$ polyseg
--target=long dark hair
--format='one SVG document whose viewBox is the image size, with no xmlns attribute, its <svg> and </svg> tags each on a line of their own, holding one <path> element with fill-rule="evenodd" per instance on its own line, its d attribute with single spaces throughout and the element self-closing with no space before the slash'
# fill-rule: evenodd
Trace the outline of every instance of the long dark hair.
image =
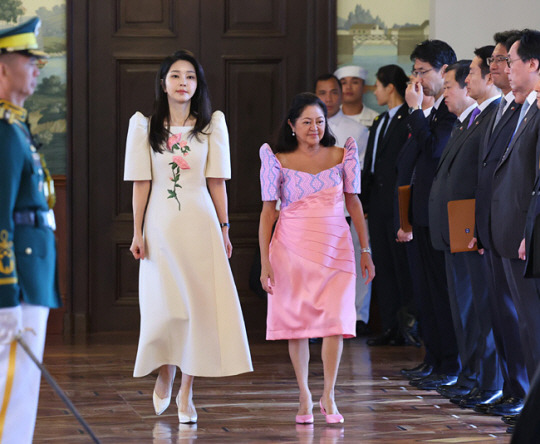
<svg viewBox="0 0 540 444">
<path fill-rule="evenodd" d="M 409 79 L 403 70 L 399 65 L 386 65 L 379 68 L 376 74 L 377 80 L 385 87 L 389 85 L 389 84 L 393 84 L 395 88 L 397 93 L 404 99 L 407 86 Z"/>
<path fill-rule="evenodd" d="M 154 109 L 151 117 L 149 137 L 149 141 L 151 146 L 154 151 L 159 153 L 163 152 L 163 146 L 170 135 L 170 114 L 167 94 L 164 90 L 164 84 L 166 76 L 173 64 L 179 60 L 183 60 L 192 64 L 195 70 L 197 81 L 197 87 L 190 104 L 190 113 L 197 119 L 194 127 L 190 132 L 190 137 L 194 136 L 198 139 L 201 134 L 206 134 L 204 131 L 211 120 L 211 106 L 208 89 L 203 69 L 192 53 L 187 50 L 180 50 L 164 59 L 156 76 Z"/>
<path fill-rule="evenodd" d="M 296 95 L 293 99 L 289 110 L 280 128 L 274 150 L 275 153 L 279 152 L 281 153 L 294 151 L 298 145 L 296 137 L 292 135 L 292 131 L 287 121 L 289 121 L 294 125 L 297 120 L 307 106 L 318 106 L 323 112 L 325 120 L 325 131 L 319 143 L 327 148 L 335 145 L 336 139 L 329 129 L 327 117 L 327 109 L 325 105 L 315 94 L 309 92 L 305 92 Z"/>
</svg>

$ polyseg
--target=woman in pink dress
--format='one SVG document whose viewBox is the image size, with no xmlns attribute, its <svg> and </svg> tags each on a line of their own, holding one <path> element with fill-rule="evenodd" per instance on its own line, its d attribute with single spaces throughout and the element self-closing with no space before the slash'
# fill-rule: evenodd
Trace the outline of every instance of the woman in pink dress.
<svg viewBox="0 0 540 444">
<path fill-rule="evenodd" d="M 261 182 L 263 206 L 260 220 L 259 235 L 262 268 L 261 283 L 268 295 L 267 340 L 288 339 L 290 356 L 295 372 L 300 391 L 297 423 L 313 423 L 312 398 L 308 383 L 309 337 L 323 337 L 322 354 L 324 373 L 324 389 L 319 404 L 327 423 L 342 423 L 343 419 L 334 401 L 334 389 L 342 351 L 343 337 L 354 337 L 356 321 L 355 302 L 355 257 L 349 227 L 344 216 L 344 201 L 360 240 L 362 249 L 361 264 L 363 278 L 370 282 L 374 275 L 362 205 L 357 195 L 360 191 L 360 169 L 356 142 L 350 137 L 343 148 L 334 146 L 335 138 L 328 129 L 326 107 L 318 97 L 310 93 L 301 93 L 295 97 L 280 130 L 278 141 L 274 150 L 266 143 L 260 148 L 261 166 Z M 275 205 L 281 199 L 281 209 L 278 214 Z M 278 220 L 273 237 L 271 226 Z"/>
</svg>

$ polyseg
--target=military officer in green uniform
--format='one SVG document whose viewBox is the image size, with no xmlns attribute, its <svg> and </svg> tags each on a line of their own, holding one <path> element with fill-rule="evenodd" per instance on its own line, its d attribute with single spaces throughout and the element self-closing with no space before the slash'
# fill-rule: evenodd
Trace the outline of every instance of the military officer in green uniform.
<svg viewBox="0 0 540 444">
<path fill-rule="evenodd" d="M 47 55 L 38 50 L 36 37 L 40 22 L 37 17 L 15 27 L 0 30 L 0 443 L 31 443 L 36 419 L 40 380 L 40 370 L 30 359 L 15 339 L 15 335 L 20 334 L 38 359 L 42 360 L 49 309 L 60 305 L 56 276 L 56 251 L 54 233 L 54 216 L 49 206 L 53 201 L 52 182 L 34 145 L 27 123 L 27 112 L 24 108 L 24 102 L 36 89 L 39 66 Z"/>
</svg>

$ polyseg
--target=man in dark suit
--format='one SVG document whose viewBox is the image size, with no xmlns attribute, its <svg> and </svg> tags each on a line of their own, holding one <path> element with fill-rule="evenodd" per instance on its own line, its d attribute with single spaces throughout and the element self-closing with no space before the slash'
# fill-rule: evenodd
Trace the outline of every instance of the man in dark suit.
<svg viewBox="0 0 540 444">
<path fill-rule="evenodd" d="M 494 34 L 495 48 L 490 59 L 490 71 L 494 84 L 503 91 L 498 110 L 491 118 L 481 143 L 480 156 L 478 166 L 478 184 L 476 194 L 475 219 L 475 237 L 469 246 L 472 248 L 477 240 L 479 250 L 484 252 L 489 274 L 488 285 L 489 299 L 489 310 L 485 313 L 489 314 L 503 379 L 503 399 L 524 399 L 529 386 L 523 351 L 519 331 L 518 318 L 504 270 L 501 257 L 492 248 L 491 222 L 490 224 L 493 173 L 509 143 L 516 126 L 521 106 L 514 101 L 514 97 L 505 69 L 507 64 L 506 59 L 511 43 L 509 39 L 515 39 L 519 35 L 519 31 L 507 31 Z M 481 412 L 486 410 L 485 405 L 479 404 L 474 409 Z M 454 399 L 455 403 L 461 399 Z"/>
<path fill-rule="evenodd" d="M 48 313 L 50 308 L 58 307 L 60 303 L 56 282 L 56 254 L 54 232 L 54 218 L 48 204 L 52 196 L 45 193 L 48 189 L 47 176 L 33 142 L 27 123 L 27 112 L 23 107 L 25 101 L 34 91 L 39 73 L 39 62 L 46 55 L 38 50 L 36 35 L 41 21 L 36 17 L 16 27 L 0 31 L 0 327 L 0 397 L 3 401 L 1 416 L 0 442 L 31 443 L 37 410 L 41 374 L 39 369 L 16 341 L 16 335 L 20 334 L 36 357 L 41 360 L 43 354 Z M 23 332 L 30 328 L 33 332 Z"/>
<path fill-rule="evenodd" d="M 380 336 L 368 339 L 367 344 L 372 346 L 389 344 L 396 345 L 403 344 L 404 339 L 398 327 L 398 313 L 411 311 L 408 307 L 412 300 L 412 284 L 407 261 L 405 246 L 396 242 L 393 220 L 394 201 L 394 190 L 396 182 L 396 157 L 409 136 L 407 124 L 408 108 L 404 101 L 405 90 L 409 79 L 398 65 L 387 65 L 380 68 L 376 75 L 376 88 L 374 93 L 380 106 L 388 106 L 388 110 L 376 118 L 370 131 L 362 175 L 362 192 L 361 197 L 368 218 L 369 230 L 374 262 L 382 277 L 373 281 L 384 333 Z"/>
<path fill-rule="evenodd" d="M 417 240 L 421 259 L 420 265 L 424 276 L 426 292 L 425 299 L 422 303 L 426 311 L 431 313 L 428 317 L 434 320 L 431 326 L 434 330 L 425 331 L 436 343 L 433 348 L 436 362 L 432 374 L 427 377 L 409 381 L 422 389 L 434 389 L 440 385 L 454 383 L 460 368 L 454 331 L 450 312 L 448 308 L 449 300 L 445 276 L 444 254 L 434 249 L 432 245 L 429 232 L 428 199 L 438 161 L 449 138 L 456 118 L 443 103 L 443 78 L 446 67 L 456 61 L 455 53 L 448 44 L 439 40 L 426 40 L 416 46 L 410 58 L 414 62 L 413 71 L 415 79 L 406 90 L 406 101 L 409 107 L 409 115 L 408 122 L 410 131 L 419 151 L 412 180 L 412 214 L 413 236 Z M 435 97 L 435 102 L 429 117 L 425 116 L 421 108 L 424 94 Z"/>
<path fill-rule="evenodd" d="M 539 366 L 534 377 L 523 408 L 516 421 L 514 417 L 515 430 L 512 430 L 513 426 L 510 421 L 511 427 L 506 431 L 513 432 L 512 444 L 536 444 L 540 435 L 540 421 L 538 421 L 538 412 L 540 409 L 540 366 Z M 540 252 L 538 240 L 540 233 L 538 230 L 538 224 L 540 212 L 540 170 L 537 174 L 536 181 L 527 217 L 525 234 L 525 238 L 520 246 L 519 253 L 519 258 L 526 261 L 526 269 L 525 274 L 526 278 L 531 278 L 538 281 L 539 275 L 538 264 L 540 260 Z M 537 95 L 537 101 L 536 105 L 540 110 L 540 76 L 535 87 Z"/>
<path fill-rule="evenodd" d="M 516 102 L 522 104 L 516 128 L 494 172 L 491 205 L 491 223 L 492 245 L 496 253 L 502 257 L 502 264 L 516 310 L 519 324 L 520 336 L 528 374 L 531 379 L 540 361 L 540 301 L 537 279 L 524 279 L 524 262 L 520 260 L 518 251 L 523 237 L 527 212 L 538 168 L 538 153 L 540 149 L 540 112 L 536 106 L 536 94 L 534 90 L 540 66 L 540 31 L 524 30 L 518 40 L 510 46 L 506 69 Z M 488 413 L 508 415 L 519 413 L 523 405 L 523 399 L 509 398 L 486 409 Z"/>
<path fill-rule="evenodd" d="M 485 314 L 488 308 L 487 271 L 484 257 L 475 251 L 470 251 L 451 253 L 450 247 L 448 202 L 464 199 L 474 199 L 477 183 L 477 175 L 480 141 L 492 115 L 499 102 L 499 91 L 492 81 L 487 60 L 493 52 L 494 46 L 486 46 L 475 50 L 475 58 L 467 64 L 464 71 L 448 68 L 445 74 L 445 100 L 450 111 L 457 115 L 460 123 L 453 132 L 440 160 L 431 190 L 429 203 L 430 231 L 434 248 L 445 252 L 446 274 L 450 296 L 452 314 L 462 369 L 455 385 L 439 387 L 438 392 L 449 398 L 458 395 L 465 395 L 475 387 L 474 393 L 469 396 L 464 407 L 493 401 L 502 396 L 502 385 L 490 320 Z"/>
</svg>

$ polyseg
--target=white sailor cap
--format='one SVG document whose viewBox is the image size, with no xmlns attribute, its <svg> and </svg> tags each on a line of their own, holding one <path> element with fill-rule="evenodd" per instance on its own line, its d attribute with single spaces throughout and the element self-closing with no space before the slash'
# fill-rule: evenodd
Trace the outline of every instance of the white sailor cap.
<svg viewBox="0 0 540 444">
<path fill-rule="evenodd" d="M 346 77 L 356 77 L 360 78 L 364 80 L 367 78 L 368 71 L 364 68 L 360 66 L 356 65 L 346 65 L 337 69 L 333 74 L 339 79 Z"/>
</svg>

